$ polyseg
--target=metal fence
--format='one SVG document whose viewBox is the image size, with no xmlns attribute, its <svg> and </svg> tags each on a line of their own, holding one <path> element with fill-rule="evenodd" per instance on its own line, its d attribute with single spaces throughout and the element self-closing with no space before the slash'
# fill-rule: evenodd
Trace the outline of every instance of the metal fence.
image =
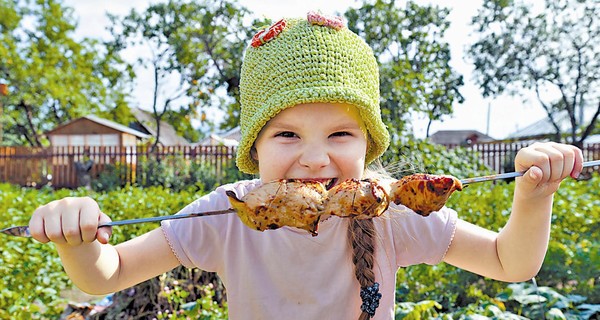
<svg viewBox="0 0 600 320">
<path fill-rule="evenodd" d="M 88 147 L 59 147 L 37 148 L 19 146 L 15 147 L 0 147 L 0 182 L 6 182 L 23 186 L 36 187 L 49 184 L 56 188 L 72 188 L 82 185 L 82 175 L 92 179 L 98 176 L 110 166 L 118 167 L 120 181 L 125 184 L 141 184 L 154 173 L 148 171 L 147 162 L 154 161 L 168 163 L 174 159 L 185 165 L 202 164 L 204 168 L 209 168 L 216 177 L 221 176 L 225 170 L 235 168 L 235 147 L 219 146 L 181 146 L 159 147 L 153 150 L 146 146 L 132 147 L 108 147 L 104 146 Z M 495 172 L 500 173 L 514 170 L 513 165 L 514 158 L 518 150 L 530 144 L 532 142 L 515 142 L 511 143 L 483 143 L 466 146 L 460 146 L 477 153 L 484 163 Z M 600 159 L 600 144 L 586 144 L 583 149 L 584 157 L 587 161 Z M 446 145 L 447 148 L 455 148 L 460 145 Z M 591 168 L 588 170 L 599 170 L 599 168 Z"/>
</svg>

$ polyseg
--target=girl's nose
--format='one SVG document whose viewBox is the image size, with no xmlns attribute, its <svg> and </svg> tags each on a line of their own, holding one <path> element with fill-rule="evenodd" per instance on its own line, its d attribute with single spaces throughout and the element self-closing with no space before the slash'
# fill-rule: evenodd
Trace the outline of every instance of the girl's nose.
<svg viewBox="0 0 600 320">
<path fill-rule="evenodd" d="M 330 158 L 327 149 L 323 147 L 317 146 L 311 145 L 313 146 L 306 146 L 301 154 L 299 158 L 299 164 L 310 169 L 319 169 L 326 166 L 330 164 Z"/>
</svg>

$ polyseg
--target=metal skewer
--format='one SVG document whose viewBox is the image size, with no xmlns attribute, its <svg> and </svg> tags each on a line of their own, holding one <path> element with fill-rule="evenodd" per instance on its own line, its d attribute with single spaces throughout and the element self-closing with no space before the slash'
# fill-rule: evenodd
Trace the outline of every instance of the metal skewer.
<svg viewBox="0 0 600 320">
<path fill-rule="evenodd" d="M 497 180 L 513 178 L 522 176 L 526 172 L 508 172 L 510 173 L 505 173 L 485 176 L 469 178 L 464 179 L 460 180 L 463 185 L 473 183 Z M 583 168 L 587 167 L 600 166 L 600 160 L 596 160 L 583 163 Z"/>
<path fill-rule="evenodd" d="M 165 216 L 161 216 L 142 218 L 131 219 L 125 220 L 113 221 L 101 224 L 97 227 L 107 227 L 142 223 L 155 222 L 159 222 L 165 220 L 171 220 L 180 219 L 203 216 L 210 216 L 230 213 L 235 211 L 230 208 L 229 209 L 213 211 L 171 215 Z M 23 237 L 31 237 L 30 231 L 28 226 L 13 226 L 0 230 L 0 232 L 9 235 Z"/>
<path fill-rule="evenodd" d="M 203 216 L 208 216 L 224 214 L 235 212 L 230 207 L 229 209 L 213 211 L 192 213 L 171 215 L 132 219 L 116 221 L 113 221 L 99 225 L 99 228 L 132 224 L 152 222 L 159 222 L 165 220 L 169 220 L 180 219 Z M 525 172 L 510 172 L 508 173 L 498 174 L 478 177 L 468 178 L 460 180 L 463 185 L 474 183 L 496 180 L 513 178 L 522 176 Z M 28 226 L 13 226 L 0 230 L 0 232 L 8 235 L 24 237 L 31 237 L 30 231 Z M 599 160 L 584 162 L 582 167 L 600 166 L 600 160 Z"/>
</svg>

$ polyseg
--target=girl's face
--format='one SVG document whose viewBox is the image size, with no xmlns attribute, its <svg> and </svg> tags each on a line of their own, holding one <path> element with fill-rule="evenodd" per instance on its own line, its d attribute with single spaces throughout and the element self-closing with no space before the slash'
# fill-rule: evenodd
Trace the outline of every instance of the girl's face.
<svg viewBox="0 0 600 320">
<path fill-rule="evenodd" d="M 303 179 L 318 180 L 325 183 L 329 187 L 344 180 L 353 178 L 360 179 L 364 171 L 367 146 L 367 140 L 366 129 L 356 107 L 346 104 L 320 103 L 310 103 L 295 106 L 284 110 L 274 117 L 263 127 L 256 140 L 252 154 L 253 158 L 258 161 L 260 176 L 263 182 L 267 182 L 279 179 Z"/>
</svg>

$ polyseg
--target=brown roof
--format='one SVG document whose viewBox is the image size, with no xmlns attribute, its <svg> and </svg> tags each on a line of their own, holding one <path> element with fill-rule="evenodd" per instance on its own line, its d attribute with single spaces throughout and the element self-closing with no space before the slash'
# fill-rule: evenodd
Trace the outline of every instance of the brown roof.
<svg viewBox="0 0 600 320">
<path fill-rule="evenodd" d="M 92 115 L 88 115 L 70 121 L 60 125 L 44 134 L 48 135 L 59 134 L 64 134 L 66 131 L 70 134 L 78 134 L 95 133 L 90 131 L 91 127 L 82 122 L 90 121 L 100 126 L 108 129 L 115 132 L 121 132 L 130 134 L 142 139 L 150 137 L 147 134 L 131 128 L 109 120 Z M 77 124 L 79 123 L 83 123 L 79 126 Z"/>
<path fill-rule="evenodd" d="M 151 113 L 147 111 L 137 108 L 130 108 L 133 115 L 137 120 L 137 124 L 130 124 L 130 127 L 134 128 L 147 133 L 155 137 L 156 137 L 156 121 Z M 178 135 L 174 128 L 169 124 L 161 120 L 160 125 L 160 132 L 159 143 L 165 146 L 180 145 L 189 145 L 190 143 L 184 138 Z"/>
<path fill-rule="evenodd" d="M 496 140 L 491 137 L 476 130 L 439 130 L 429 137 L 430 141 L 437 144 L 470 144 L 478 142 L 490 142 Z"/>
</svg>

